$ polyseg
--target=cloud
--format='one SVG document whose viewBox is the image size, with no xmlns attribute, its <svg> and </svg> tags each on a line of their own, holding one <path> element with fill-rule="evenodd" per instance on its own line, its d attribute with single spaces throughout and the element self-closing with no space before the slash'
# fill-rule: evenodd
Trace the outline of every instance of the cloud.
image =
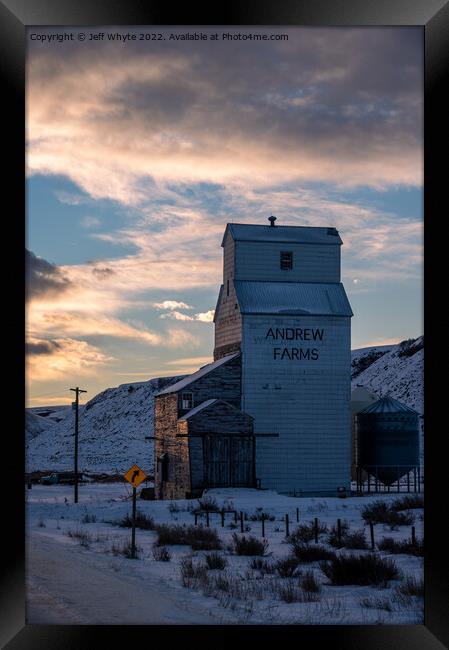
<svg viewBox="0 0 449 650">
<path fill-rule="evenodd" d="M 184 308 L 185 309 L 191 309 L 193 308 L 184 302 L 172 300 L 166 300 L 162 302 L 153 302 L 152 305 L 158 309 L 163 309 L 172 310 Z"/>
<path fill-rule="evenodd" d="M 70 285 L 70 281 L 58 267 L 42 258 L 37 256 L 29 250 L 25 249 L 26 281 L 27 295 L 28 299 L 38 296 L 53 294 L 59 294 L 67 290 Z"/>
<path fill-rule="evenodd" d="M 92 269 L 92 273 L 96 276 L 101 279 L 103 279 L 112 275 L 114 275 L 114 270 L 110 267 L 95 267 Z"/>
<path fill-rule="evenodd" d="M 31 340 L 26 342 L 26 354 L 30 356 L 49 355 L 57 352 L 61 350 L 61 345 L 58 341 L 54 340 L 47 340 L 44 339 L 40 340 Z"/>
<path fill-rule="evenodd" d="M 168 328 L 168 338 L 165 343 L 168 347 L 188 349 L 197 348 L 200 346 L 200 339 L 190 332 L 186 330 L 178 328 Z"/>
<path fill-rule="evenodd" d="M 196 357 L 191 357 L 183 358 L 167 361 L 166 360 L 166 365 L 176 365 L 180 367 L 184 366 L 188 366 L 190 367 L 194 366 L 201 367 L 212 362 L 214 358 L 211 356 L 200 356 Z"/>
<path fill-rule="evenodd" d="M 172 319 L 182 321 L 191 321 L 195 320 L 194 317 L 187 315 L 175 310 L 176 311 L 171 311 L 167 313 L 161 314 L 160 318 L 163 319 Z"/>
<path fill-rule="evenodd" d="M 72 337 L 99 336 L 106 336 L 120 338 L 126 338 L 144 342 L 150 345 L 160 345 L 164 343 L 164 337 L 160 334 L 144 328 L 137 328 L 117 318 L 103 317 L 93 314 L 89 316 L 83 313 L 74 312 L 40 311 L 30 308 L 31 314 L 28 320 L 31 328 L 41 334 L 54 335 L 60 335 Z"/>
<path fill-rule="evenodd" d="M 59 338 L 51 340 L 31 338 L 28 342 L 27 371 L 27 379 L 31 381 L 39 381 L 60 380 L 69 376 L 86 376 L 94 374 L 100 367 L 114 361 L 113 357 L 106 355 L 98 348 L 84 341 L 67 338 Z"/>
<path fill-rule="evenodd" d="M 93 216 L 84 216 L 81 221 L 81 225 L 85 228 L 91 228 L 99 226 L 101 224 L 101 220 L 97 217 Z"/>
<path fill-rule="evenodd" d="M 397 338 L 379 338 L 360 344 L 357 349 L 362 349 L 362 348 L 382 346 L 391 345 L 395 345 L 399 343 L 405 339 Z"/>
<path fill-rule="evenodd" d="M 111 198 L 129 205 L 139 205 L 150 198 L 149 180 L 165 186 L 171 183 L 221 183 L 229 186 L 266 187 L 279 182 L 327 182 L 349 186 L 385 187 L 422 184 L 422 30 L 377 28 L 323 29 L 281 28 L 289 33 L 288 43 L 267 42 L 260 48 L 251 43 L 188 43 L 167 42 L 155 49 L 146 43 L 127 47 L 126 52 L 102 43 L 64 49 L 64 55 L 55 63 L 53 45 L 29 49 L 27 76 L 28 133 L 29 139 L 28 172 L 66 175 L 93 198 Z"/>
<path fill-rule="evenodd" d="M 198 313 L 192 316 L 184 314 L 178 311 L 174 310 L 167 313 L 161 314 L 160 318 L 165 319 L 172 319 L 182 321 L 188 321 L 213 322 L 214 314 L 214 310 L 210 310 L 206 312 L 202 313 Z"/>
<path fill-rule="evenodd" d="M 208 323 L 213 321 L 215 310 L 211 309 L 213 310 L 208 310 L 207 312 L 199 313 L 195 315 L 195 320 Z"/>
</svg>

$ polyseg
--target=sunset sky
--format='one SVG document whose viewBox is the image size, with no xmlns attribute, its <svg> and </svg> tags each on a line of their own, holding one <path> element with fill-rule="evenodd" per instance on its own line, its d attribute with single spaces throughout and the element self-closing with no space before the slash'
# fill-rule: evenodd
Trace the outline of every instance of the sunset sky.
<svg viewBox="0 0 449 650">
<path fill-rule="evenodd" d="M 276 215 L 278 225 L 335 226 L 342 236 L 342 277 L 353 311 L 352 348 L 393 342 L 422 335 L 423 123 L 423 41 L 421 28 L 199 28 L 123 27 L 94 28 L 28 28 L 27 87 L 27 246 L 28 251 L 27 362 L 28 406 L 63 404 L 73 400 L 69 388 L 77 385 L 87 390 L 85 401 L 107 387 L 153 377 L 189 373 L 211 360 L 213 345 L 213 315 L 222 273 L 221 239 L 227 221 L 267 224 L 267 216 Z M 288 40 L 222 41 L 222 33 L 288 34 Z M 116 33 L 161 33 L 166 40 L 108 41 L 106 35 Z M 169 36 L 195 32 L 219 36 L 215 41 L 176 41 Z M 74 40 L 31 40 L 31 35 L 59 35 L 72 32 Z M 90 34 L 105 33 L 104 40 L 90 40 Z M 77 40 L 81 30 L 87 39 Z"/>
</svg>

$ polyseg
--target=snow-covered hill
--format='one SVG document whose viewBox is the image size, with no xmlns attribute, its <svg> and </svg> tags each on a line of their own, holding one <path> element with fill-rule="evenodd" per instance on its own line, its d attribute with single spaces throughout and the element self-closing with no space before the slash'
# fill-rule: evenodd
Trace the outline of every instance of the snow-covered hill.
<svg viewBox="0 0 449 650">
<path fill-rule="evenodd" d="M 123 473 L 136 461 L 148 474 L 153 475 L 153 441 L 144 438 L 153 435 L 153 395 L 167 385 L 178 380 L 179 376 L 152 379 L 144 382 L 125 384 L 101 392 L 80 408 L 79 459 L 80 470 L 88 472 Z M 387 393 L 423 414 L 423 374 L 424 338 L 420 337 L 392 346 L 380 346 L 352 351 L 352 386 L 361 385 L 380 397 Z M 26 420 L 26 461 L 27 471 L 39 471 L 73 469 L 74 414 L 69 406 L 43 417 L 36 414 L 36 409 L 28 409 Z M 39 412 L 46 412 L 41 406 Z M 423 416 L 421 420 L 423 431 Z"/>
<path fill-rule="evenodd" d="M 26 441 L 27 443 L 41 434 L 46 431 L 53 428 L 56 424 L 53 420 L 37 415 L 29 409 L 25 412 L 25 429 Z"/>
<path fill-rule="evenodd" d="M 414 409 L 422 415 L 424 411 L 423 396 L 424 336 L 416 339 L 410 339 L 393 346 L 386 346 L 360 349 L 352 351 L 352 388 L 361 385 L 371 392 L 381 397 L 388 394 Z"/>
<path fill-rule="evenodd" d="M 117 387 L 107 389 L 79 408 L 79 471 L 114 473 L 124 473 L 132 464 L 137 463 L 148 473 L 153 474 L 153 441 L 144 438 L 153 435 L 153 397 L 155 393 L 183 376 L 150 379 L 145 382 L 123 384 Z M 32 413 L 27 412 L 26 451 L 26 472 L 45 470 L 60 470 L 73 469 L 74 412 L 69 408 L 62 412 L 65 416 L 58 423 Z"/>
</svg>

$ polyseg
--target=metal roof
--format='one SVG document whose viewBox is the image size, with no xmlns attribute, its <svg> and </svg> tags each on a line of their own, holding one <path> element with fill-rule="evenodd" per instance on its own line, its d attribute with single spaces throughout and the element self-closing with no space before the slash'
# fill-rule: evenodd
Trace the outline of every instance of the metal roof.
<svg viewBox="0 0 449 650">
<path fill-rule="evenodd" d="M 223 238 L 222 247 L 228 231 L 235 241 L 273 242 L 284 243 L 322 244 L 333 245 L 340 245 L 343 243 L 336 229 L 332 227 L 287 226 L 276 226 L 232 223 L 228 223 Z"/>
<path fill-rule="evenodd" d="M 348 316 L 353 315 L 346 293 L 341 283 L 305 283 L 285 282 L 235 281 L 234 283 L 241 313 L 246 314 L 313 315 Z"/>
<path fill-rule="evenodd" d="M 396 400 L 389 396 L 385 396 L 380 399 L 374 403 L 368 406 L 359 413 L 362 414 L 370 414 L 383 413 L 399 413 L 418 414 L 415 410 Z"/>
<path fill-rule="evenodd" d="M 182 420 L 186 420 L 200 412 L 216 402 L 220 401 L 219 400 L 218 398 L 213 398 L 205 401 L 193 408 L 181 417 L 178 419 Z"/>
<path fill-rule="evenodd" d="M 220 366 L 228 362 L 238 356 L 241 353 L 237 352 L 223 357 L 216 361 L 204 366 L 194 373 L 169 386 L 163 390 L 155 394 L 155 396 L 166 394 L 179 392 L 181 390 L 192 383 L 211 372 Z"/>
<path fill-rule="evenodd" d="M 227 405 L 231 410 L 238 413 L 242 413 L 249 418 L 254 419 L 253 417 L 245 413 L 235 406 L 226 401 L 219 398 L 213 398 L 205 401 L 200 404 L 189 411 L 185 414 L 180 417 L 179 420 L 186 420 L 192 417 L 198 413 L 208 408 L 216 403 L 220 402 Z"/>
</svg>

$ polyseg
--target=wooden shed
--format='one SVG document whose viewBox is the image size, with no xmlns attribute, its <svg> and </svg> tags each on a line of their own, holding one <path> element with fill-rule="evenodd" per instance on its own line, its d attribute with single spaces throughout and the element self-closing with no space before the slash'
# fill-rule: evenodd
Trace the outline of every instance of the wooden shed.
<svg viewBox="0 0 449 650">
<path fill-rule="evenodd" d="M 232 354 L 202 368 L 196 373 L 170 386 L 155 396 L 155 436 L 156 440 L 155 487 L 156 498 L 186 498 L 200 495 L 205 488 L 218 487 L 255 487 L 255 440 L 253 432 L 253 418 L 239 409 L 241 374 L 240 354 Z"/>
</svg>

